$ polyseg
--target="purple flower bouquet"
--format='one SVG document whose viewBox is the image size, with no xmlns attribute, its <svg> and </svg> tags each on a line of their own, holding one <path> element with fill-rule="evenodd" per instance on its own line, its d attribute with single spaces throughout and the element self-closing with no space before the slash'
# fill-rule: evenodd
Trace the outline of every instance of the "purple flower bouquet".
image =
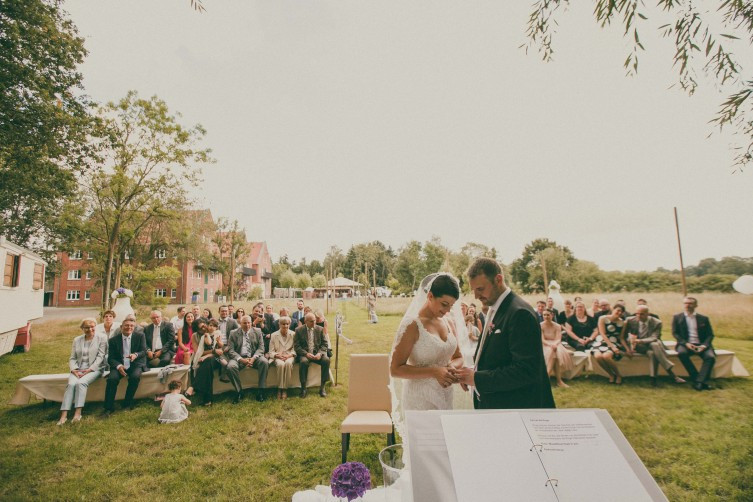
<svg viewBox="0 0 753 502">
<path fill-rule="evenodd" d="M 331 479 L 331 484 L 332 494 L 338 497 L 345 497 L 349 502 L 359 497 L 362 497 L 366 491 L 371 485 L 371 479 L 369 470 L 363 463 L 357 462 L 347 462 L 334 469 Z"/>
</svg>

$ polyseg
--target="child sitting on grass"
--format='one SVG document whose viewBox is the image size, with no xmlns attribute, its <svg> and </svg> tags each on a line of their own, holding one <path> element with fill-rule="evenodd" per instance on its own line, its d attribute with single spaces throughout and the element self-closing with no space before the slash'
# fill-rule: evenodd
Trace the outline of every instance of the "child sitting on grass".
<svg viewBox="0 0 753 502">
<path fill-rule="evenodd" d="M 191 401 L 181 394 L 182 386 L 180 380 L 174 380 L 169 383 L 168 387 L 170 392 L 164 396 L 161 406 L 161 413 L 158 421 L 161 423 L 178 423 L 184 421 L 188 416 L 186 405 L 191 405 Z"/>
</svg>

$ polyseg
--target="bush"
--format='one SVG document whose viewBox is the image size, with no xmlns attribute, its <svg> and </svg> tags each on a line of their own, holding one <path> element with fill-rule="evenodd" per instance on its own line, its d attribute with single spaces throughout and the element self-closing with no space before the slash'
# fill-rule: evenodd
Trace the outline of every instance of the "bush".
<svg viewBox="0 0 753 502">
<path fill-rule="evenodd" d="M 264 289 L 260 286 L 256 286 L 251 289 L 251 290 L 247 295 L 247 300 L 255 300 L 262 299 L 264 295 Z"/>
</svg>

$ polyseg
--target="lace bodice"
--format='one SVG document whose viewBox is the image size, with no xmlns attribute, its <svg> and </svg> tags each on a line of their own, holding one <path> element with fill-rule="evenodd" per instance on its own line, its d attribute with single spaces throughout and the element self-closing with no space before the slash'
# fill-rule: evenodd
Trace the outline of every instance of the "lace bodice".
<svg viewBox="0 0 753 502">
<path fill-rule="evenodd" d="M 419 335 L 408 359 L 408 364 L 421 367 L 434 366 L 447 366 L 451 360 L 458 343 L 456 337 L 448 327 L 447 341 L 443 341 L 438 335 L 428 332 L 418 318 L 415 318 Z M 403 406 L 405 410 L 452 409 L 452 401 L 453 393 L 451 387 L 443 388 L 435 378 L 427 378 L 423 379 L 404 379 L 402 396 Z"/>
</svg>

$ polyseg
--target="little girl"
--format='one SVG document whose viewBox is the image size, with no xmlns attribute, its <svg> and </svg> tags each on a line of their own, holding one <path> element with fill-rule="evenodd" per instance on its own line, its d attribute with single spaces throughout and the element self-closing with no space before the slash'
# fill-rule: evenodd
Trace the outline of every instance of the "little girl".
<svg viewBox="0 0 753 502">
<path fill-rule="evenodd" d="M 166 394 L 161 404 L 161 413 L 158 421 L 161 423 L 178 423 L 184 420 L 188 417 L 188 412 L 185 405 L 191 405 L 191 401 L 181 394 L 182 386 L 180 380 L 172 380 L 168 386 L 170 392 Z"/>
</svg>

